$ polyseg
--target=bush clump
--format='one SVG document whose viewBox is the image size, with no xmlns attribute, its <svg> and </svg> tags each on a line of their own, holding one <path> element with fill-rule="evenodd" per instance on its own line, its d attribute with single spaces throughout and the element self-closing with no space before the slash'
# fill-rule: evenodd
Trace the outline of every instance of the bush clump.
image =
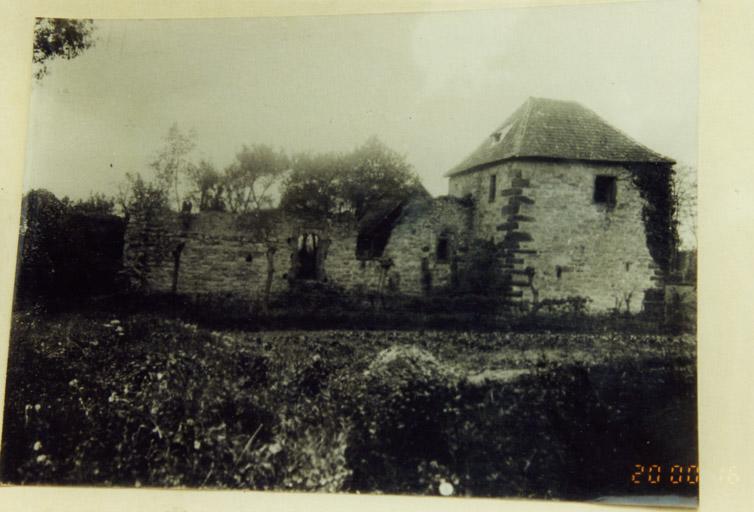
<svg viewBox="0 0 754 512">
<path fill-rule="evenodd" d="M 422 467 L 432 461 L 437 465 L 448 465 L 450 449 L 446 426 L 453 411 L 447 405 L 453 400 L 459 377 L 427 351 L 414 346 L 399 345 L 380 351 L 361 376 L 360 382 L 352 383 L 353 388 L 348 399 L 353 424 L 347 453 L 349 466 L 353 469 L 352 487 L 365 491 L 422 492 L 426 484 Z"/>
</svg>

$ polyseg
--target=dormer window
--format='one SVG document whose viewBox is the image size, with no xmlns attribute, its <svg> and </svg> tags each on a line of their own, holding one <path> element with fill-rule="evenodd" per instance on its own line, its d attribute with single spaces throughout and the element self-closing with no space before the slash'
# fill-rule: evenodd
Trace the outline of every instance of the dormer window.
<svg viewBox="0 0 754 512">
<path fill-rule="evenodd" d="M 512 123 L 491 134 L 491 141 L 493 144 L 497 144 L 501 142 L 505 137 L 512 127 L 514 123 Z"/>
</svg>

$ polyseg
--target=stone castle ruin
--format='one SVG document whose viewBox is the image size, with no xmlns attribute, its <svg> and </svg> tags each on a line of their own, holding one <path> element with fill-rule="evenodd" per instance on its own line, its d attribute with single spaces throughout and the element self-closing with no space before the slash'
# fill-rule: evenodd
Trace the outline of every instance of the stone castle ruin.
<svg viewBox="0 0 754 512">
<path fill-rule="evenodd" d="M 449 195 L 435 198 L 421 192 L 403 202 L 383 205 L 357 221 L 352 218 L 305 219 L 270 209 L 263 221 L 274 227 L 264 240 L 241 216 L 223 212 L 173 213 L 158 220 L 132 215 L 125 233 L 124 263 L 134 281 L 149 290 L 189 294 L 230 293 L 257 299 L 268 287 L 271 294 L 287 290 L 294 281 L 325 282 L 348 291 L 418 295 L 460 286 L 475 243 L 486 243 L 497 248 L 495 266 L 501 278 L 500 298 L 536 303 L 545 299 L 589 298 L 591 311 L 640 310 L 644 299 L 663 282 L 675 239 L 670 207 L 670 179 L 674 162 L 639 144 L 578 103 L 530 98 L 479 146 L 469 157 L 445 174 L 449 179 Z"/>
</svg>

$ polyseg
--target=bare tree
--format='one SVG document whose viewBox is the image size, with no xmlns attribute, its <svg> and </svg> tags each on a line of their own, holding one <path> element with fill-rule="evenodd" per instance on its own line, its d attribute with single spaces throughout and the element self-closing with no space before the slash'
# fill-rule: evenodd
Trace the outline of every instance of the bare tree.
<svg viewBox="0 0 754 512">
<path fill-rule="evenodd" d="M 164 140 L 164 144 L 150 165 L 155 172 L 157 182 L 171 199 L 172 206 L 177 210 L 181 210 L 182 200 L 186 198 L 181 192 L 182 185 L 189 179 L 189 171 L 192 165 L 189 156 L 196 145 L 195 140 L 196 136 L 194 130 L 183 133 L 175 122 L 170 128 Z"/>
</svg>

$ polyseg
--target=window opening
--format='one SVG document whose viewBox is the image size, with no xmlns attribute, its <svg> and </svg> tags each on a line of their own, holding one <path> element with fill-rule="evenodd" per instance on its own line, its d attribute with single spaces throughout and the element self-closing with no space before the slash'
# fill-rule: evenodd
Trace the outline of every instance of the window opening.
<svg viewBox="0 0 754 512">
<path fill-rule="evenodd" d="M 439 237 L 437 242 L 436 253 L 436 261 L 441 262 L 448 262 L 450 258 L 450 240 L 448 234 L 443 233 Z"/>
<path fill-rule="evenodd" d="M 594 202 L 600 204 L 605 204 L 609 206 L 614 206 L 616 203 L 616 178 L 612 176 L 607 176 L 599 175 L 595 177 L 594 188 Z"/>
<path fill-rule="evenodd" d="M 317 252 L 319 245 L 319 237 L 315 234 L 307 233 L 299 236 L 297 242 L 298 271 L 297 276 L 300 279 L 317 279 Z"/>
</svg>

